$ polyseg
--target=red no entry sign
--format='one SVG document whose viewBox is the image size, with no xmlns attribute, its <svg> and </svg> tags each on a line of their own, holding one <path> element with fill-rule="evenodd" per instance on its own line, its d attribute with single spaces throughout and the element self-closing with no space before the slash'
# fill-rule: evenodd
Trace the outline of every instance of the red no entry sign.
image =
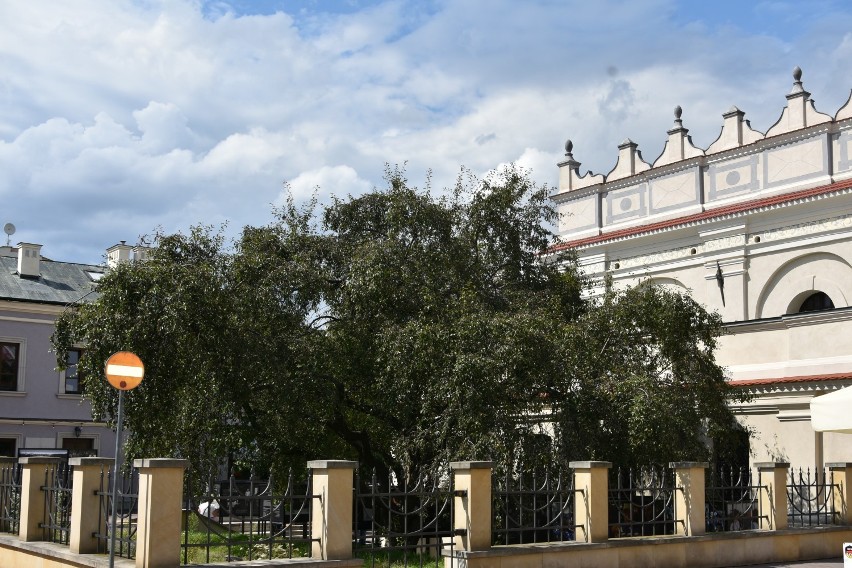
<svg viewBox="0 0 852 568">
<path fill-rule="evenodd" d="M 144 376 L 144 365 L 138 356 L 131 352 L 126 352 L 122 351 L 114 354 L 106 361 L 105 370 L 106 378 L 113 387 L 120 390 L 130 390 L 138 386 L 141 382 Z"/>
</svg>

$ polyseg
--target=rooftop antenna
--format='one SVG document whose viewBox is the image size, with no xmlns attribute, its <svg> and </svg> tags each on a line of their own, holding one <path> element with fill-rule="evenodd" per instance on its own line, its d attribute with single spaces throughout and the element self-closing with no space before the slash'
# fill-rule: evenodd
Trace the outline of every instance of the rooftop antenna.
<svg viewBox="0 0 852 568">
<path fill-rule="evenodd" d="M 6 246 L 9 247 L 10 245 L 10 239 L 12 235 L 16 232 L 16 228 L 14 224 L 12 223 L 6 223 L 4 227 L 4 232 L 6 233 L 7 237 L 7 242 Z"/>
</svg>

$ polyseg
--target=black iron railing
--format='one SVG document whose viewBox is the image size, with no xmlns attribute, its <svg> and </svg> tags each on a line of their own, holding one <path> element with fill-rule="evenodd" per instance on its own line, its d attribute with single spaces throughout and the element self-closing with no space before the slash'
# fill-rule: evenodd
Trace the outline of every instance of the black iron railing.
<svg viewBox="0 0 852 568">
<path fill-rule="evenodd" d="M 114 482 L 118 482 L 118 495 L 116 503 L 115 544 L 115 556 L 130 559 L 135 558 L 136 544 L 139 475 L 137 470 L 133 468 L 119 472 L 117 479 L 113 474 L 113 468 L 105 465 L 101 467 L 99 487 L 96 492 L 100 500 L 98 532 L 94 535 L 98 542 L 98 552 L 108 553 L 111 545 L 113 527 L 111 526 L 112 504 L 112 487 Z"/>
<path fill-rule="evenodd" d="M 0 532 L 5 532 L 17 534 L 19 532 L 20 518 L 21 486 L 21 468 L 17 461 L 4 460 L 0 467 Z"/>
<path fill-rule="evenodd" d="M 760 473 L 754 474 L 749 467 L 720 467 L 708 471 L 706 480 L 705 507 L 707 532 L 720 532 L 755 529 L 759 528 L 761 518 L 767 518 L 759 511 L 760 493 L 768 489 L 761 484 Z"/>
<path fill-rule="evenodd" d="M 792 527 L 804 527 L 834 524 L 837 520 L 838 512 L 834 510 L 833 503 L 834 491 L 838 490 L 834 483 L 833 472 L 820 469 L 799 469 L 790 469 L 787 486 L 788 518 L 788 525 Z"/>
<path fill-rule="evenodd" d="M 184 493 L 184 526 L 181 557 L 183 563 L 207 563 L 219 561 L 258 560 L 264 559 L 309 557 L 314 539 L 311 534 L 312 516 L 312 502 L 319 495 L 313 495 L 310 472 L 304 480 L 296 479 L 291 471 L 280 485 L 274 476 L 263 480 L 251 475 L 248 480 L 239 480 L 232 475 L 229 479 L 218 483 L 210 480 L 203 484 L 194 483 L 188 475 Z M 194 490 L 197 485 L 205 486 L 205 490 Z"/>
<path fill-rule="evenodd" d="M 492 540 L 495 544 L 517 544 L 571 541 L 575 540 L 576 524 L 574 520 L 574 510 L 575 496 L 573 471 L 569 469 L 546 472 L 538 475 L 512 472 L 510 468 L 506 468 L 502 475 L 496 471 L 493 479 Z"/>
<path fill-rule="evenodd" d="M 38 525 L 44 530 L 44 540 L 61 544 L 68 544 L 70 528 L 73 477 L 71 473 L 71 468 L 65 460 L 53 466 L 45 466 L 44 477 L 44 482 L 40 489 L 45 493 L 44 500 L 44 522 Z"/>
<path fill-rule="evenodd" d="M 675 534 L 675 491 L 674 476 L 671 469 L 662 467 L 648 467 L 639 469 L 617 469 L 610 472 L 609 505 L 609 519 L 610 537 L 627 537 Z"/>
<path fill-rule="evenodd" d="M 442 552 L 454 550 L 454 532 L 452 527 L 453 493 L 452 475 L 444 471 L 433 471 L 425 474 L 411 482 L 401 479 L 393 473 L 379 479 L 374 471 L 370 476 L 356 475 L 354 510 L 354 538 L 356 555 L 364 559 L 368 565 L 419 566 L 443 566 Z"/>
</svg>

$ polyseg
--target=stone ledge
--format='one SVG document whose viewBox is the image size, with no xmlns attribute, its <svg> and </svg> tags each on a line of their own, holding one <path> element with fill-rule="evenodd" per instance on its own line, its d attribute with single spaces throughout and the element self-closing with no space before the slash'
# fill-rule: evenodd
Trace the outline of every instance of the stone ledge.
<svg viewBox="0 0 852 568">
<path fill-rule="evenodd" d="M 75 554 L 71 552 L 68 546 L 45 542 L 23 542 L 17 536 L 6 534 L 0 534 L 0 547 L 15 550 L 22 554 L 33 555 L 67 562 L 71 566 L 75 566 L 87 568 L 109 568 L 109 556 L 105 554 Z M 120 568 L 135 568 L 135 561 L 123 558 L 115 558 L 115 567 Z"/>
<path fill-rule="evenodd" d="M 243 561 L 185 565 L 189 568 L 212 567 L 227 567 L 231 568 L 252 567 L 262 567 L 266 568 L 300 566 L 309 566 L 313 568 L 340 568 L 359 567 L 363 566 L 364 561 L 360 559 L 338 560 L 321 560 L 309 558 L 293 558 L 291 559 L 281 559 L 263 560 Z"/>
<path fill-rule="evenodd" d="M 556 543 L 545 543 L 493 546 L 490 550 L 476 551 L 465 551 L 461 550 L 443 551 L 443 556 L 464 559 L 533 555 L 545 553 L 565 553 L 604 549 L 657 546 L 672 544 L 694 544 L 702 542 L 723 541 L 732 541 L 759 538 L 779 538 L 801 536 L 811 536 L 834 533 L 849 533 L 848 538 L 852 538 L 852 526 L 839 526 L 830 526 L 776 530 L 746 530 L 731 532 L 712 533 L 696 536 L 681 536 L 677 535 L 612 538 L 605 542 L 597 543 L 589 543 L 576 541 Z"/>
</svg>

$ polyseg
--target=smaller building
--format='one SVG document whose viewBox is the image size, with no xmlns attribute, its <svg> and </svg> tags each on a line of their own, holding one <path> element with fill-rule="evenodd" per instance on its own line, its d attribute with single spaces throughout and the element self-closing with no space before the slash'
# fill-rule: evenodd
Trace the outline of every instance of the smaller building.
<svg viewBox="0 0 852 568">
<path fill-rule="evenodd" d="M 15 247 L 7 246 L 0 247 L 0 456 L 14 456 L 34 450 L 66 450 L 70 456 L 114 456 L 116 435 L 105 423 L 93 421 L 89 403 L 83 398 L 81 377 L 77 371 L 76 363 L 84 352 L 83 345 L 69 352 L 67 369 L 59 372 L 50 340 L 57 317 L 65 311 L 96 297 L 96 283 L 106 270 L 105 266 L 55 261 L 41 255 L 42 245 L 22 242 Z M 107 251 L 109 264 L 141 255 L 139 250 L 122 242 Z"/>
</svg>

